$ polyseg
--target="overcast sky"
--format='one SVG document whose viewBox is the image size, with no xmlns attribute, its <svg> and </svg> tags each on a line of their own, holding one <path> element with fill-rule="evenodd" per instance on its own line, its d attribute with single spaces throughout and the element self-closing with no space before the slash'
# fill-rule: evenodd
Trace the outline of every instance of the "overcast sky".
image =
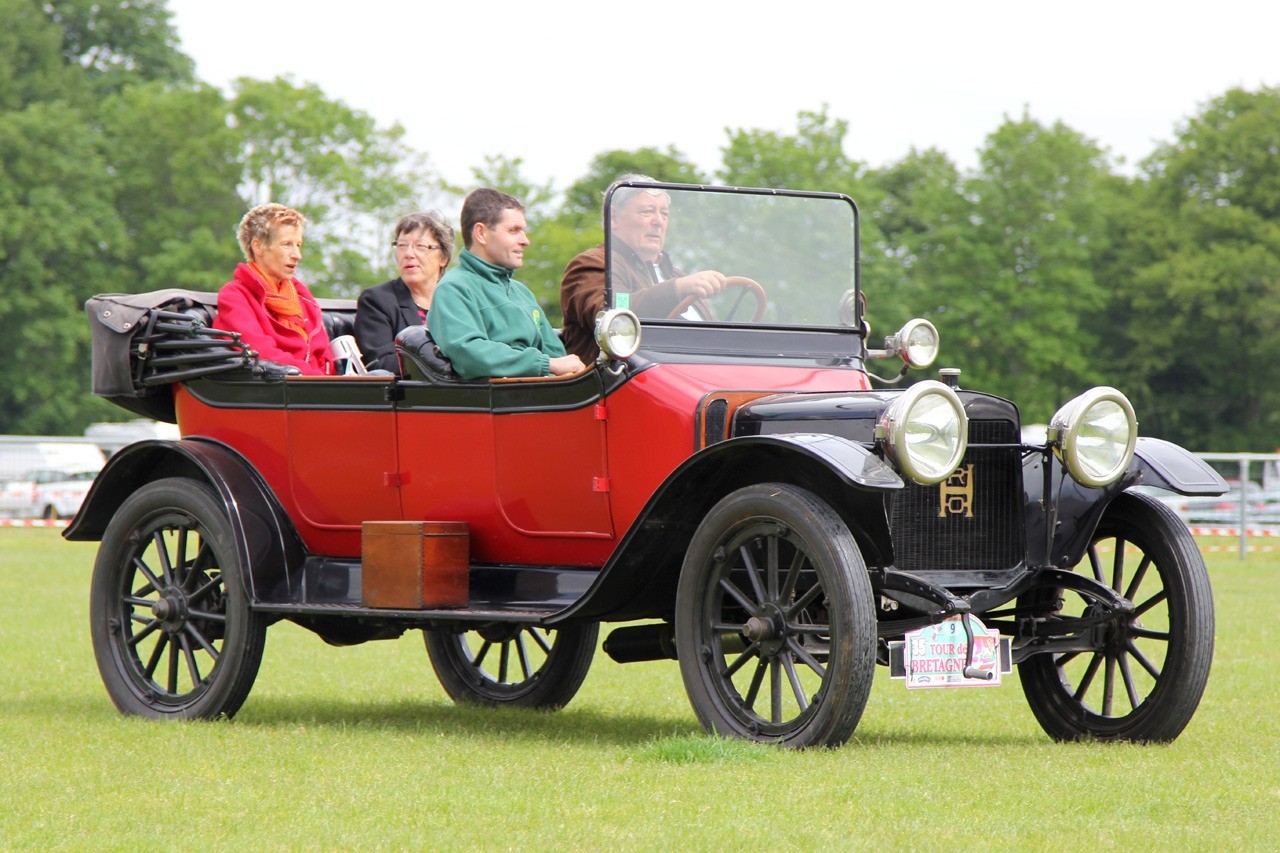
<svg viewBox="0 0 1280 853">
<path fill-rule="evenodd" d="M 1048 3 L 1025 0 L 865 3 L 854 0 L 776 3 L 651 0 L 647 2 L 425 2 L 374 0 L 325 4 L 298 0 L 168 0 L 183 50 L 196 61 L 197 76 L 224 89 L 238 76 L 268 79 L 280 75 L 318 84 L 327 95 L 374 116 L 382 125 L 403 124 L 409 140 L 445 178 L 465 185 L 487 153 L 523 158 L 527 176 L 563 187 L 585 173 L 592 156 L 608 149 L 674 145 L 707 172 L 718 166 L 728 127 L 794 132 L 796 112 L 829 106 L 831 116 L 849 121 L 848 154 L 872 167 L 883 166 L 918 148 L 939 147 L 964 169 L 975 165 L 975 152 L 1006 116 L 1065 122 L 1133 165 L 1175 134 L 1178 125 L 1229 87 L 1280 86 L 1280 4 L 1267 0 Z"/>
</svg>

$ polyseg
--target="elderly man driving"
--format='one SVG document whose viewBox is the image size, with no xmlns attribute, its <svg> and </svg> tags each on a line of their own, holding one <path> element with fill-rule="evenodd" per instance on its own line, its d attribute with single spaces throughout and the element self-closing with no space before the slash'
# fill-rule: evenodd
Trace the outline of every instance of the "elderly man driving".
<svg viewBox="0 0 1280 853">
<path fill-rule="evenodd" d="M 616 189 L 610 199 L 610 225 L 614 293 L 628 293 L 629 307 L 640 317 L 666 317 L 688 296 L 708 297 L 718 293 L 725 287 L 726 276 L 717 271 L 709 270 L 687 274 L 673 265 L 664 248 L 670 210 L 670 199 L 667 193 L 658 189 L 623 186 Z M 562 278 L 561 299 L 564 319 L 563 340 L 567 350 L 589 363 L 600 354 L 594 339 L 595 316 L 605 308 L 605 248 L 602 244 L 578 255 L 567 266 Z M 619 181 L 653 182 L 652 178 L 637 173 L 620 176 Z"/>
</svg>

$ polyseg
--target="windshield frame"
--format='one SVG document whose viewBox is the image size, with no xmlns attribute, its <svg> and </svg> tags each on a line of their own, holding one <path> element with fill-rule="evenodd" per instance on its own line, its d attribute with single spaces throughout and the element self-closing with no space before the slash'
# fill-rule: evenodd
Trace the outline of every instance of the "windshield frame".
<svg viewBox="0 0 1280 853">
<path fill-rule="evenodd" d="M 623 188 L 656 190 L 668 193 L 701 193 L 746 195 L 834 201 L 847 205 L 850 209 L 853 285 L 852 322 L 841 323 L 836 316 L 831 323 L 786 323 L 723 321 L 711 319 L 694 322 L 650 316 L 641 317 L 642 324 L 649 329 L 685 330 L 694 335 L 699 328 L 726 328 L 798 333 L 807 331 L 822 332 L 824 337 L 850 335 L 858 339 L 852 350 L 860 356 L 865 348 L 861 275 L 860 212 L 856 203 L 850 196 L 841 193 L 780 189 L 674 183 L 637 180 L 620 180 L 611 184 L 605 193 L 602 211 L 603 217 L 605 277 L 605 306 L 615 306 L 613 232 L 612 217 L 614 193 Z M 841 345 L 842 355 L 848 355 L 848 350 Z M 665 332 L 660 337 L 671 340 Z"/>
</svg>

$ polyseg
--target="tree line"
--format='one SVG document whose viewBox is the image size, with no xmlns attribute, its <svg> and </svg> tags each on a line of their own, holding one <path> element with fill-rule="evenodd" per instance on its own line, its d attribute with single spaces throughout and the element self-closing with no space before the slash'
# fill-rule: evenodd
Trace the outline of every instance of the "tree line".
<svg viewBox="0 0 1280 853">
<path fill-rule="evenodd" d="M 962 170 L 941 151 L 912 149 L 891 164 L 872 168 L 849 155 L 848 123 L 823 107 L 798 113 L 794 131 L 727 128 L 719 168 L 707 174 L 674 147 L 602 151 L 567 188 L 529 180 L 517 151 L 492 154 L 472 169 L 472 185 L 490 185 L 514 194 L 527 205 L 533 240 L 521 276 L 557 321 L 560 272 L 574 254 L 600 241 L 602 191 L 622 172 L 640 172 L 667 181 L 844 192 L 857 200 L 861 215 L 863 285 L 876 335 L 916 315 L 932 319 L 943 336 L 942 364 L 963 369 L 962 384 L 1014 399 L 1028 422 L 1046 420 L 1058 404 L 1094 383 L 1120 387 L 1134 400 L 1143 432 L 1202 450 L 1275 450 L 1280 438 L 1280 88 L 1230 89 L 1207 103 L 1128 174 L 1102 144 L 1059 122 L 1047 125 L 1028 114 L 1007 118 L 985 139 L 975 168 Z M 249 205 L 272 199 L 302 209 L 310 219 L 302 276 L 319 296 L 349 296 L 394 274 L 387 244 L 390 224 L 402 213 L 433 206 L 453 210 L 468 187 L 451 186 L 432 172 L 428 156 L 407 146 L 401 126 L 380 127 L 369 115 L 292 79 L 240 79 L 225 93 L 196 79 L 190 58 L 182 53 L 165 1 L 0 0 L 0 176 L 0 337 L 9 374 L 0 387 L 0 433 L 80 433 L 89 422 L 129 417 L 89 393 L 89 326 L 80 306 L 93 293 L 218 288 L 240 258 L 233 227 Z"/>
</svg>

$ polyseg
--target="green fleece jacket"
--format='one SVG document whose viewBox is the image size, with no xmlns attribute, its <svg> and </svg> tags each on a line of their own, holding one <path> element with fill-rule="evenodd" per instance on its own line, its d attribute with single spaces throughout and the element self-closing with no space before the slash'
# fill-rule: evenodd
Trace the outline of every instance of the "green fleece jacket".
<svg viewBox="0 0 1280 853">
<path fill-rule="evenodd" d="M 566 350 L 530 290 L 512 277 L 513 270 L 489 263 L 465 249 L 460 254 L 458 264 L 443 276 L 434 294 L 427 324 L 432 336 L 443 354 L 451 360 L 455 371 L 465 379 L 550 375 L 549 358 L 565 356 Z"/>
</svg>

